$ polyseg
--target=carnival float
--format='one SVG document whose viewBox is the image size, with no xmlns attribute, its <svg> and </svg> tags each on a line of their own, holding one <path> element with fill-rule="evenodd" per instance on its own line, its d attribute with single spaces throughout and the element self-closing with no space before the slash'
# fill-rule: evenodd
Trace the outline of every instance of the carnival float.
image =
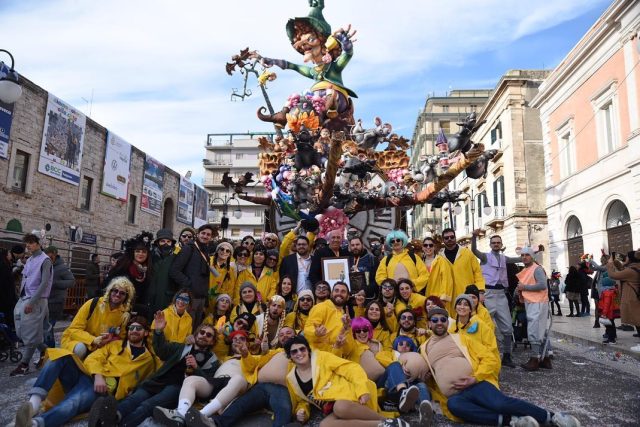
<svg viewBox="0 0 640 427">
<path fill-rule="evenodd" d="M 393 126 L 376 117 L 371 120 L 355 119 L 354 100 L 358 95 L 343 82 L 342 74 L 354 55 L 355 31 L 350 26 L 333 30 L 323 16 L 324 0 L 309 0 L 310 10 L 307 16 L 288 19 L 286 33 L 292 48 L 301 55 L 302 64 L 263 56 L 257 50 L 243 49 L 225 65 L 228 75 L 238 72 L 244 77 L 242 92 L 235 88 L 232 98 L 250 96 L 249 82 L 255 77 L 267 105 L 256 112 L 261 121 L 273 123 L 276 136 L 271 140 L 265 137 L 259 138 L 259 182 L 267 189 L 267 198 L 247 195 L 244 187 L 253 180 L 250 173 L 235 181 L 225 173 L 222 184 L 233 190 L 237 197 L 261 205 L 274 207 L 280 217 L 289 217 L 291 222 L 313 218 L 319 220 L 321 237 L 333 230 L 352 226 L 354 216 L 366 211 L 405 208 L 427 203 L 440 208 L 452 195 L 446 189 L 448 183 L 465 169 L 469 178 L 478 178 L 486 174 L 488 161 L 496 154 L 495 150 L 484 151 L 482 144 L 474 144 L 471 138 L 481 125 L 473 112 L 459 123 L 460 131 L 448 139 L 441 130 L 436 142 L 437 154 L 420 157 L 420 163 L 411 167 L 407 152 L 412 148 L 412 142 L 393 132 Z M 277 79 L 276 69 L 294 71 L 313 81 L 307 91 L 291 93 L 279 112 L 274 109 L 267 93 L 267 86 Z"/>
</svg>

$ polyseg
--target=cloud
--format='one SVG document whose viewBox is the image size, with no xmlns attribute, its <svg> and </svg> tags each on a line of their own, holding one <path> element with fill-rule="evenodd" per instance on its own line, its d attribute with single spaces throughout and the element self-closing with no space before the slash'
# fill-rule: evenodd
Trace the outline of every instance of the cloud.
<svg viewBox="0 0 640 427">
<path fill-rule="evenodd" d="M 241 85 L 241 76 L 228 77 L 224 70 L 225 62 L 240 49 L 249 46 L 267 56 L 299 61 L 299 56 L 291 47 L 283 29 L 288 18 L 308 14 L 307 1 L 299 0 L 218 2 L 188 0 L 178 3 L 167 0 L 114 0 L 106 2 L 63 0 L 14 2 L 2 2 L 3 23 L 0 29 L 0 40 L 15 56 L 17 70 L 35 83 L 84 111 L 88 111 L 87 100 L 93 95 L 92 118 L 172 168 L 190 169 L 199 177 L 207 133 L 269 130 L 269 126 L 255 119 L 255 110 L 264 103 L 253 78 L 249 86 L 255 93 L 243 102 L 230 102 L 231 89 Z M 409 1 L 358 0 L 344 1 L 326 0 L 325 18 L 335 27 L 351 23 L 358 32 L 354 58 L 343 74 L 345 84 L 359 94 L 356 115 L 368 123 L 375 114 L 394 121 L 395 128 L 410 138 L 418 111 L 423 105 L 430 82 L 425 80 L 431 73 L 468 67 L 469 58 L 482 53 L 500 51 L 518 39 L 558 25 L 602 4 L 602 0 L 529 1 L 524 8 L 521 1 Z M 309 81 L 292 72 L 277 69 L 278 79 L 269 85 L 270 100 L 277 110 L 281 107 L 289 93 L 309 87 Z M 472 77 L 473 69 L 464 81 L 483 83 L 492 81 L 488 76 Z"/>
</svg>

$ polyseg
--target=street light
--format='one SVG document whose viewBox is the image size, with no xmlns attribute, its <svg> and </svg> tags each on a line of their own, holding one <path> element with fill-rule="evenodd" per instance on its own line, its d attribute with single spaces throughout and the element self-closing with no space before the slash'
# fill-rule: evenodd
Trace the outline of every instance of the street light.
<svg viewBox="0 0 640 427">
<path fill-rule="evenodd" d="M 454 207 L 454 213 L 457 215 L 461 214 L 463 209 L 459 202 L 465 200 L 470 201 L 471 225 L 473 230 L 475 230 L 475 223 L 476 201 L 476 196 L 484 195 L 484 200 L 482 212 L 486 215 L 490 215 L 493 209 L 489 204 L 485 191 L 474 195 L 474 191 L 472 187 L 470 193 L 463 193 L 457 198 L 456 203 Z"/>
<path fill-rule="evenodd" d="M 217 197 L 210 200 L 210 208 L 213 208 L 214 203 L 216 200 L 221 202 L 222 206 L 222 214 L 221 223 L 220 227 L 223 232 L 228 228 L 229 223 L 229 219 L 227 216 L 229 207 L 229 203 L 233 200 L 237 203 L 237 207 L 233 211 L 233 217 L 239 220 L 242 216 L 242 210 L 240 209 L 240 205 L 239 200 L 235 198 L 235 194 L 230 197 L 225 194 L 223 198 Z"/>
<path fill-rule="evenodd" d="M 19 82 L 18 74 L 14 69 L 14 59 L 11 53 L 4 49 L 0 49 L 0 51 L 5 53 L 11 58 L 11 66 L 7 67 L 4 62 L 0 61 L 0 100 L 5 103 L 11 104 L 18 100 L 22 93 L 22 88 Z"/>
</svg>

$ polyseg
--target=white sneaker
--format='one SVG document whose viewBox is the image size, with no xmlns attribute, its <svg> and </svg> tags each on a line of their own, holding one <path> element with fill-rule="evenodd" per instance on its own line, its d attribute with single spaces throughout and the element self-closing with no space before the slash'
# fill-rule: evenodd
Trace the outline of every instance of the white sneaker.
<svg viewBox="0 0 640 427">
<path fill-rule="evenodd" d="M 554 426 L 561 427 L 579 427 L 582 425 L 577 418 L 569 414 L 559 413 L 555 413 L 552 418 L 552 422 Z"/>
<path fill-rule="evenodd" d="M 184 417 L 175 409 L 168 409 L 156 406 L 153 411 L 153 419 L 161 425 L 167 427 L 181 427 L 185 426 Z"/>
<path fill-rule="evenodd" d="M 404 413 L 408 412 L 414 408 L 416 403 L 419 398 L 419 391 L 418 387 L 414 385 L 404 389 L 401 393 L 398 406 L 399 412 Z"/>
<path fill-rule="evenodd" d="M 536 419 L 530 416 L 526 416 L 518 417 L 514 416 L 511 418 L 510 425 L 512 427 L 539 427 L 539 424 Z"/>
<path fill-rule="evenodd" d="M 391 419 L 391 418 L 385 420 L 379 424 L 379 427 L 410 427 L 410 424 L 406 421 L 400 418 Z"/>
<path fill-rule="evenodd" d="M 629 349 L 632 351 L 636 352 L 640 352 L 640 344 L 633 346 Z"/>
<path fill-rule="evenodd" d="M 421 427 L 429 427 L 432 425 L 434 413 L 433 407 L 431 401 L 427 400 L 423 400 L 425 401 L 420 402 L 419 409 L 419 416 L 420 416 L 418 425 Z"/>
</svg>

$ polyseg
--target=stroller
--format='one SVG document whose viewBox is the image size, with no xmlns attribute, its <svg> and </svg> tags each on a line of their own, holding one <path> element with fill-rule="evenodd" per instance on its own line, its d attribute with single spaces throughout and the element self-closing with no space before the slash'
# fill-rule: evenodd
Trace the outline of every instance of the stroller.
<svg viewBox="0 0 640 427">
<path fill-rule="evenodd" d="M 0 313 L 0 361 L 5 361 L 9 358 L 11 362 L 19 362 L 22 358 L 22 353 L 17 348 L 18 338 L 8 325 L 5 322 L 5 317 L 4 313 Z"/>
</svg>

